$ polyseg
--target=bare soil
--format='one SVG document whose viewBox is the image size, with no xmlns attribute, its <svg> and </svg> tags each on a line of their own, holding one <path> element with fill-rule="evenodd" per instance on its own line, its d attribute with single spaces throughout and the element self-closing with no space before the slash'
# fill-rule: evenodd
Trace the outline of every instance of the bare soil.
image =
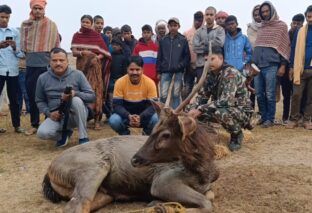
<svg viewBox="0 0 312 213">
<path fill-rule="evenodd" d="M 276 126 L 269 129 L 262 129 L 258 127 L 253 131 L 251 142 L 245 143 L 241 150 L 217 161 L 221 173 L 220 177 L 215 183 L 213 187 L 216 197 L 214 203 L 214 212 L 220 213 L 245 212 L 275 212 L 294 212 L 298 213 L 312 212 L 312 131 L 302 129 L 288 130 L 281 126 Z M 54 142 L 42 141 L 34 136 L 26 136 L 14 133 L 9 116 L 0 117 L 0 126 L 8 129 L 7 133 L 0 135 L 0 212 L 62 212 L 65 203 L 53 204 L 43 197 L 41 191 L 41 182 L 52 159 L 56 157 L 63 150 L 55 150 Z M 122 212 L 144 208 L 146 203 L 114 203 L 96 212 Z M 105 122 L 101 131 L 90 130 L 90 138 L 95 139 L 113 136 L 116 135 Z M 29 116 L 22 116 L 22 127 L 29 127 Z M 77 133 L 75 132 L 69 147 L 77 144 Z M 134 134 L 139 134 L 139 131 L 134 131 Z M 225 137 L 223 132 L 220 137 Z"/>
</svg>

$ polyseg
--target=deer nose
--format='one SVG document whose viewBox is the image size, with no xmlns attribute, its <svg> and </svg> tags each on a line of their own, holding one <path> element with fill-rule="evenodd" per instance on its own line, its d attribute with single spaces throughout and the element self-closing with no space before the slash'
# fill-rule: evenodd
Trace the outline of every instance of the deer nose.
<svg viewBox="0 0 312 213">
<path fill-rule="evenodd" d="M 137 166 L 141 165 L 142 161 L 142 158 L 141 158 L 136 155 L 132 157 L 131 162 L 132 166 L 135 167 L 139 167 Z"/>
</svg>

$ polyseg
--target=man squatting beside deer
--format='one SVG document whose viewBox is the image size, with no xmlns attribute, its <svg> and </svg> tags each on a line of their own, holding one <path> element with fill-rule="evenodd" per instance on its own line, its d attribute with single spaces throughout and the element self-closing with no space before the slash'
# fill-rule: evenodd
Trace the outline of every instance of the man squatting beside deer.
<svg viewBox="0 0 312 213">
<path fill-rule="evenodd" d="M 252 113 L 253 111 L 251 107 L 248 91 L 245 83 L 245 79 L 239 71 L 233 67 L 224 63 L 223 51 L 221 47 L 212 47 L 212 54 L 208 57 L 210 71 L 207 77 L 205 84 L 196 98 L 196 101 L 187 107 L 189 111 L 188 114 L 200 120 L 211 121 L 221 123 L 222 125 L 231 135 L 229 147 L 231 151 L 234 151 L 240 149 L 243 138 L 242 128 L 252 129 L 250 122 Z M 211 98 L 211 101 L 207 103 L 207 99 Z"/>
</svg>

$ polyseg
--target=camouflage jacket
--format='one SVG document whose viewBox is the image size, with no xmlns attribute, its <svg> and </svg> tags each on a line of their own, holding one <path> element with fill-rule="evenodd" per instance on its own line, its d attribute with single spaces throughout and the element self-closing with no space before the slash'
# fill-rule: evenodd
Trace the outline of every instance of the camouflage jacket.
<svg viewBox="0 0 312 213">
<path fill-rule="evenodd" d="M 209 72 L 207 78 L 203 87 L 199 92 L 194 103 L 190 104 L 192 105 L 187 108 L 196 108 L 204 112 L 206 107 L 227 108 L 236 107 L 246 111 L 250 112 L 251 108 L 249 96 L 247 88 L 245 84 L 245 79 L 239 71 L 233 67 L 228 65 L 223 65 L 222 70 L 217 74 L 212 73 L 214 72 Z M 211 97 L 211 102 L 208 102 Z"/>
</svg>

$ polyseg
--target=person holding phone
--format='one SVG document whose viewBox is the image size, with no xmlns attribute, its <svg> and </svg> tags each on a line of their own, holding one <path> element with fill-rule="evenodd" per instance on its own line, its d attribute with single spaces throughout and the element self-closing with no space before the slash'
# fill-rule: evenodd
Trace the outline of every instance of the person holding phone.
<svg viewBox="0 0 312 213">
<path fill-rule="evenodd" d="M 15 132 L 19 133 L 23 133 L 25 131 L 20 126 L 20 118 L 18 100 L 18 93 L 19 83 L 18 79 L 19 69 L 18 65 L 19 61 L 24 55 L 20 50 L 20 35 L 19 31 L 14 28 L 10 28 L 8 25 L 12 11 L 10 7 L 6 5 L 0 5 L 0 67 L 0 93 L 1 95 L 5 82 L 7 86 L 8 97 L 10 102 L 10 110 L 12 122 L 13 127 L 15 128 Z"/>
</svg>

